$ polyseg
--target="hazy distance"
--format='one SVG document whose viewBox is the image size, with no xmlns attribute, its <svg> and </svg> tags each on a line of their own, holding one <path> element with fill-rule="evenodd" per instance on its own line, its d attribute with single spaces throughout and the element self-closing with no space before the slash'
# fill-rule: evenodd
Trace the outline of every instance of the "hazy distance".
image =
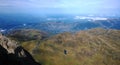
<svg viewBox="0 0 120 65">
<path fill-rule="evenodd" d="M 119 14 L 120 8 L 120 3 L 119 5 L 120 0 L 0 0 L 0 13 L 6 13 L 4 14 L 13 13 L 22 13 L 35 14 L 39 14 L 37 15 L 42 14 L 87 14 L 91 15 L 95 14 L 102 15 L 102 14 L 107 15 L 119 15 L 120 13 Z"/>
</svg>

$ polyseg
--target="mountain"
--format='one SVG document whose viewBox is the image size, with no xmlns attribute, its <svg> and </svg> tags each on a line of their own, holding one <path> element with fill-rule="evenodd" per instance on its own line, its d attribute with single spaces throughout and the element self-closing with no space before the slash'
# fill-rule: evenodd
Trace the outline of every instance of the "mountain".
<svg viewBox="0 0 120 65">
<path fill-rule="evenodd" d="M 91 29 L 93 30 L 82 31 L 75 33 L 77 34 L 65 33 L 59 34 L 54 36 L 43 42 L 39 45 L 39 51 L 35 56 L 37 60 L 42 61 L 44 65 L 119 65 L 120 63 L 120 32 L 119 30 L 113 30 L 97 29 Z M 42 57 L 43 58 L 38 58 L 38 57 Z"/>
<path fill-rule="evenodd" d="M 45 32 L 33 29 L 16 29 L 14 30 L 10 30 L 8 34 L 6 35 L 12 38 L 14 38 L 19 41 L 23 41 L 36 40 L 36 39 L 41 40 L 47 37 L 49 35 Z"/>
<path fill-rule="evenodd" d="M 35 19 L 33 18 L 35 17 L 31 17 L 29 18 L 33 19 L 32 18 L 35 20 L 32 20 L 26 19 L 30 16 L 25 16 L 28 17 L 26 18 L 22 17 L 20 20 L 18 16 L 16 16 L 16 19 L 15 16 L 12 17 L 8 19 L 9 20 L 2 18 L 0 18 L 0 31 L 4 31 L 2 32 L 6 31 L 18 29 L 36 29 L 42 31 L 44 31 L 52 35 L 61 33 L 66 32 L 72 32 L 72 33 L 82 30 L 90 29 L 94 28 L 98 28 L 113 29 L 118 29 L 119 31 L 120 27 L 120 18 L 118 17 L 96 17 L 98 16 L 93 17 L 89 16 L 90 17 L 85 16 L 87 17 L 83 16 L 63 16 L 65 17 L 61 16 L 57 17 L 49 16 L 50 17 L 45 16 L 41 17 L 37 17 L 37 19 Z M 13 19 L 15 18 L 15 20 Z"/>
<path fill-rule="evenodd" d="M 38 64 L 33 58 L 29 52 L 27 51 L 21 46 L 16 42 L 6 37 L 1 34 L 0 35 L 0 65 L 40 65 L 42 64 Z"/>
<path fill-rule="evenodd" d="M 120 63 L 120 30 L 110 29 L 94 28 L 96 29 L 90 29 L 82 31 L 81 31 L 74 33 L 66 32 L 51 36 L 52 37 L 47 37 L 46 39 L 42 40 L 31 40 L 22 42 L 22 46 L 31 53 L 36 60 L 40 63 L 44 65 L 119 65 Z"/>
<path fill-rule="evenodd" d="M 57 34 L 65 32 L 74 32 L 82 30 L 90 29 L 94 28 L 98 28 L 113 29 L 120 29 L 120 21 L 119 23 L 120 19 L 118 18 L 108 18 L 105 20 L 98 20 L 94 19 L 96 20 L 90 19 L 75 19 L 71 21 L 73 22 L 69 22 L 68 23 L 69 19 L 64 21 L 65 20 L 61 21 L 63 20 L 59 21 L 60 20 L 53 21 L 49 21 L 37 23 L 34 23 L 26 24 L 26 26 L 22 26 L 24 25 L 20 26 L 14 28 L 17 29 L 36 29 L 41 30 L 47 32 L 51 34 Z"/>
</svg>

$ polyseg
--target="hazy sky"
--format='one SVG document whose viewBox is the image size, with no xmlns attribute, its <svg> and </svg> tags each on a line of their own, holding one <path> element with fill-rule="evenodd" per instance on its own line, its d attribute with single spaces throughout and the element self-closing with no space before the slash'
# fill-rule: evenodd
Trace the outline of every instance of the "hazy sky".
<svg viewBox="0 0 120 65">
<path fill-rule="evenodd" d="M 70 13 L 74 14 L 74 13 L 78 14 L 76 13 L 81 14 L 81 13 L 83 14 L 88 13 L 92 14 L 97 13 L 101 14 L 99 13 L 105 14 L 103 13 L 108 14 L 114 14 L 119 13 L 120 9 L 119 5 L 120 6 L 119 2 L 120 4 L 120 0 L 0 0 L 0 13 L 22 13 L 20 12 L 24 13 L 28 12 L 29 13 Z"/>
</svg>

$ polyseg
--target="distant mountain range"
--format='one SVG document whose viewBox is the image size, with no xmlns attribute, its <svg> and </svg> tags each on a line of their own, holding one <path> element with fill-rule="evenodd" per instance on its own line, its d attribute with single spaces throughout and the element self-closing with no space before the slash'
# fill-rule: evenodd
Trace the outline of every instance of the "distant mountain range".
<svg viewBox="0 0 120 65">
<path fill-rule="evenodd" d="M 63 17 L 46 17 L 46 16 L 38 18 L 33 17 L 29 18 L 24 18 L 27 17 L 27 16 L 21 18 L 22 19 L 18 18 L 21 16 L 17 17 L 14 16 L 10 18 L 9 17 L 3 18 L 4 17 L 0 17 L 0 31 L 3 32 L 16 29 L 36 29 L 47 32 L 48 33 L 52 34 L 56 34 L 64 32 L 76 32 L 81 30 L 85 30 L 94 28 L 98 28 L 113 29 L 120 29 L 120 18 L 118 17 L 95 17 L 85 16 L 87 17 L 83 16 L 79 16 Z"/>
</svg>

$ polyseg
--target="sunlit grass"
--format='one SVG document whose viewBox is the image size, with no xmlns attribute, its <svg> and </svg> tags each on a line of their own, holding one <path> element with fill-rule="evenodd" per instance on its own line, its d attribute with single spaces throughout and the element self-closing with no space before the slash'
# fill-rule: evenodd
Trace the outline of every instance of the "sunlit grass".
<svg viewBox="0 0 120 65">
<path fill-rule="evenodd" d="M 75 33 L 77 34 L 65 33 L 59 34 L 51 37 L 45 40 L 39 40 L 40 42 L 38 45 L 38 40 L 34 40 L 28 41 L 23 42 L 22 45 L 25 49 L 32 53 L 33 56 L 38 62 L 43 64 L 44 65 L 119 65 L 120 63 L 120 31 L 116 30 L 112 30 L 98 29 L 92 29 L 94 30 L 82 31 Z M 66 55 L 64 51 L 64 50 L 66 50 Z"/>
</svg>

